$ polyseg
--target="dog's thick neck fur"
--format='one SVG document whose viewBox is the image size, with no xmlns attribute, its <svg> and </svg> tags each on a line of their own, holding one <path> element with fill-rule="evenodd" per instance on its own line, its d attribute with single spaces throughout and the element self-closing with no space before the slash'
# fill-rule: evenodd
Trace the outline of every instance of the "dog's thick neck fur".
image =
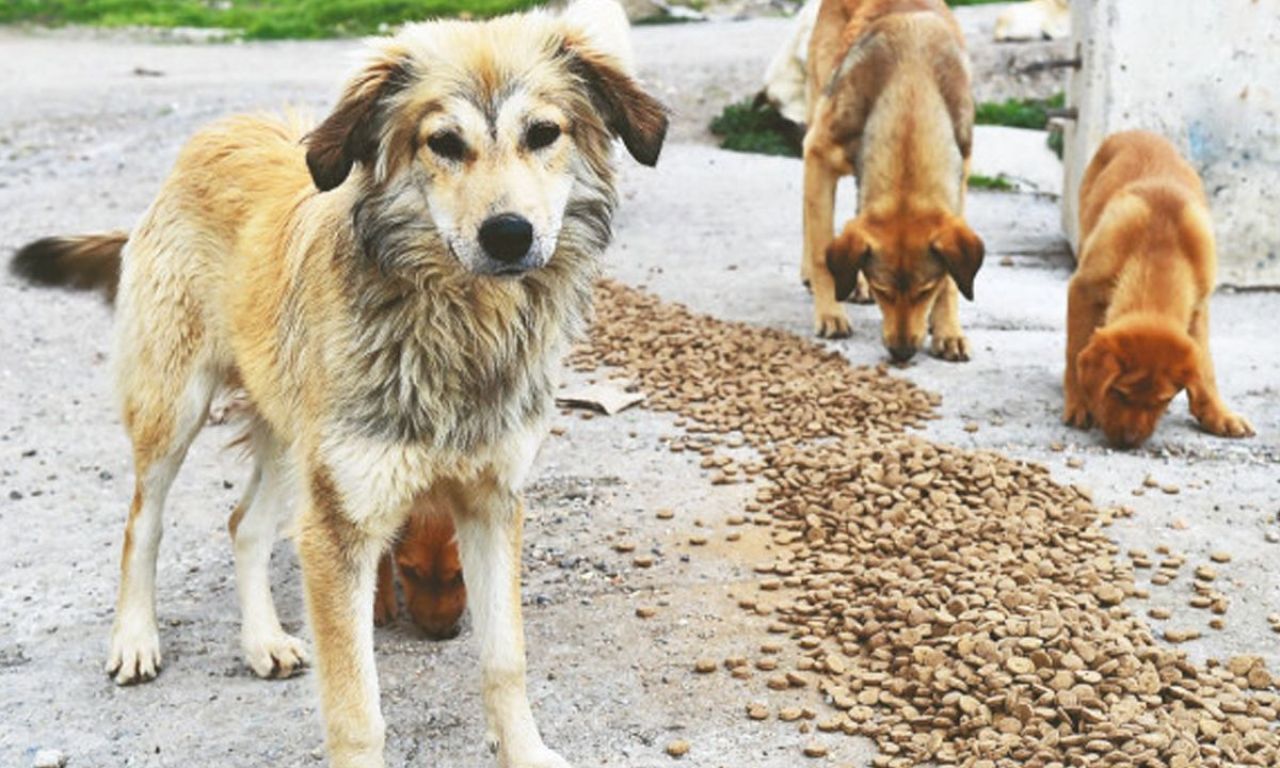
<svg viewBox="0 0 1280 768">
<path fill-rule="evenodd" d="M 411 173 L 377 187 L 367 175 L 351 186 L 361 190 L 350 207 L 351 257 L 346 266 L 346 297 L 354 319 L 351 338 L 352 376 L 342 416 L 346 427 L 364 436 L 458 452 L 471 451 L 542 418 L 552 399 L 558 362 L 568 342 L 584 328 L 599 256 L 608 244 L 615 197 L 611 178 L 598 174 L 609 167 L 582 162 L 575 168 L 577 179 L 554 255 L 546 266 L 517 278 L 474 276 L 459 265 L 421 211 L 406 188 L 416 182 Z"/>
</svg>

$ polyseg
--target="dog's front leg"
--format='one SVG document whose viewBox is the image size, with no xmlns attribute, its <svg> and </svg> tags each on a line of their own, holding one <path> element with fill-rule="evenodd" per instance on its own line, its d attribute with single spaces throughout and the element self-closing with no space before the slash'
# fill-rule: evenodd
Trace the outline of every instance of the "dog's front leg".
<svg viewBox="0 0 1280 768">
<path fill-rule="evenodd" d="M 460 556 L 468 587 L 468 603 L 480 649 L 483 694 L 490 741 L 505 768 L 570 768 L 567 762 L 545 746 L 534 720 L 526 693 L 526 665 L 521 607 L 520 567 L 522 546 L 523 500 L 515 492 L 486 485 L 466 488 L 453 506 Z"/>
<path fill-rule="evenodd" d="M 1064 423 L 1077 428 L 1086 429 L 1092 425 L 1092 417 L 1077 373 L 1078 357 L 1088 344 L 1094 332 L 1103 323 L 1106 305 L 1095 298 L 1098 288 L 1077 274 L 1069 283 L 1068 293 L 1067 342 L 1063 385 L 1064 389 Z"/>
<path fill-rule="evenodd" d="M 931 337 L 931 354 L 947 361 L 961 362 L 970 360 L 970 346 L 961 326 L 958 315 L 959 297 L 958 289 L 953 279 L 945 276 L 941 290 L 932 308 L 930 317 Z"/>
<path fill-rule="evenodd" d="M 1222 399 L 1217 388 L 1215 371 L 1209 347 L 1209 310 L 1207 302 L 1195 313 L 1190 331 L 1199 349 L 1198 371 L 1188 387 L 1188 397 L 1192 414 L 1206 431 L 1218 436 L 1240 438 L 1254 435 L 1255 431 L 1247 419 L 1231 410 Z"/>
<path fill-rule="evenodd" d="M 826 260 L 826 251 L 834 236 L 834 210 L 838 175 L 823 158 L 814 146 L 817 140 L 810 137 L 806 142 L 804 162 L 804 205 L 803 214 L 804 246 L 802 275 L 809 282 L 814 302 L 814 326 L 816 335 L 826 338 L 842 338 L 851 335 L 851 326 L 847 315 L 836 299 L 835 281 Z"/>
<path fill-rule="evenodd" d="M 314 636 L 315 652 L 330 765 L 334 768 L 382 768 L 385 727 L 379 704 L 379 692 L 373 649 L 373 600 L 377 565 L 384 541 L 353 523 L 329 474 L 319 467 L 309 470 L 309 501 L 299 527 L 297 546 L 302 567 L 309 617 Z"/>
</svg>

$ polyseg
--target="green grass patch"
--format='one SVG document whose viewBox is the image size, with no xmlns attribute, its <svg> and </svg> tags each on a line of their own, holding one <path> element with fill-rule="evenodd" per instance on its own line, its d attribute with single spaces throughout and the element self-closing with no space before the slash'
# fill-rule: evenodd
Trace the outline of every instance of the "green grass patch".
<svg viewBox="0 0 1280 768">
<path fill-rule="evenodd" d="M 977 174 L 971 174 L 968 181 L 969 188 L 1007 192 L 1016 191 L 1016 186 L 1003 175 L 994 177 Z"/>
<path fill-rule="evenodd" d="M 791 157 L 800 157 L 802 153 L 801 139 L 794 125 L 781 116 L 770 104 L 754 104 L 750 99 L 727 105 L 720 115 L 711 121 L 710 131 L 721 139 L 721 148 L 733 151 Z"/>
<path fill-rule="evenodd" d="M 0 23 L 31 23 L 54 26 L 73 24 L 104 26 L 192 27 L 226 29 L 245 39 L 323 38 L 376 34 L 383 27 L 436 17 L 488 17 L 529 8 L 538 4 L 537 0 L 4 0 L 0 5 Z"/>
<path fill-rule="evenodd" d="M 1012 99 L 1001 102 L 983 102 L 977 105 L 976 114 L 976 123 L 982 125 L 996 125 L 1043 130 L 1047 128 L 1049 119 L 1047 110 L 1063 108 L 1065 101 L 1065 95 L 1060 93 L 1046 100 L 1018 100 Z"/>
</svg>

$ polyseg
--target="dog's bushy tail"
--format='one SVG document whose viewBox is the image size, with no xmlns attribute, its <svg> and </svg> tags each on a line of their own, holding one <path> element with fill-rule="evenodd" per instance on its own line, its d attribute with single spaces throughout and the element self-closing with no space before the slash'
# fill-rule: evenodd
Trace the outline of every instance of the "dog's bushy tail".
<svg viewBox="0 0 1280 768">
<path fill-rule="evenodd" d="M 119 231 L 89 235 L 49 237 L 29 243 L 17 252 L 10 263 L 10 269 L 16 275 L 33 284 L 83 291 L 99 291 L 109 304 L 114 304 L 120 273 L 122 251 L 129 234 Z"/>
</svg>

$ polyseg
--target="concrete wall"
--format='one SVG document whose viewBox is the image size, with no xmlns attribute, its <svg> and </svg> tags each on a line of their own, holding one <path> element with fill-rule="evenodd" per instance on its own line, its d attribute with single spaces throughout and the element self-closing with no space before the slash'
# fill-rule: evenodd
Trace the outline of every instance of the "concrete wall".
<svg viewBox="0 0 1280 768">
<path fill-rule="evenodd" d="M 1084 66 L 1070 77 L 1066 102 L 1080 111 L 1078 119 L 1066 127 L 1063 222 L 1072 244 L 1078 246 L 1077 209 L 1079 182 L 1091 156 L 1106 135 L 1122 129 L 1141 128 L 1161 133 L 1175 142 L 1202 175 L 1215 216 L 1220 264 L 1219 283 L 1242 285 L 1280 285 L 1280 0 L 1072 0 L 1073 35 Z"/>
</svg>

